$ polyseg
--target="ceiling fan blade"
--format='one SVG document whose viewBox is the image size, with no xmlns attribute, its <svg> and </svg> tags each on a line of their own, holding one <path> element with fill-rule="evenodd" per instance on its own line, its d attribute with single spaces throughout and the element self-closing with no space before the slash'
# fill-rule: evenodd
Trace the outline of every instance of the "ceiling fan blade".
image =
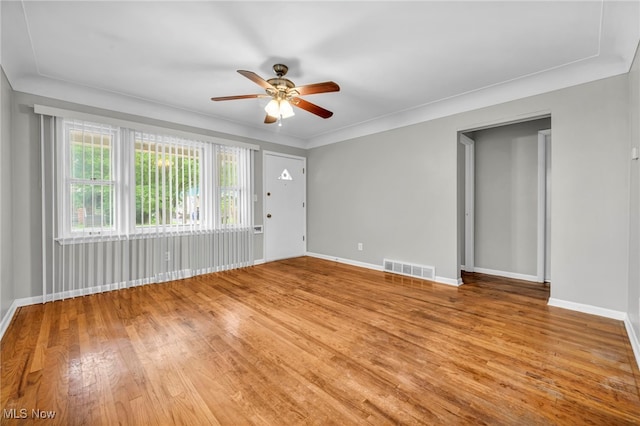
<svg viewBox="0 0 640 426">
<path fill-rule="evenodd" d="M 275 117 L 273 117 L 267 114 L 265 117 L 264 123 L 267 124 L 271 124 L 276 122 L 277 120 L 277 118 Z"/>
<path fill-rule="evenodd" d="M 216 97 L 212 97 L 211 100 L 214 101 L 225 101 L 229 100 L 246 99 L 251 99 L 255 98 L 268 97 L 268 95 L 264 94 L 249 94 L 247 95 L 238 95 L 232 96 Z"/>
<path fill-rule="evenodd" d="M 244 76 L 265 89 L 275 89 L 272 85 L 262 78 L 253 72 L 244 70 L 237 70 L 237 72 Z"/>
<path fill-rule="evenodd" d="M 300 95 L 305 95 L 321 93 L 334 92 L 340 91 L 339 85 L 332 81 L 325 82 L 305 85 L 293 88 L 293 90 L 297 91 Z"/>
<path fill-rule="evenodd" d="M 325 119 L 329 118 L 334 114 L 332 112 L 312 103 L 300 98 L 295 97 L 291 101 L 292 104 L 298 107 L 321 117 Z"/>
</svg>

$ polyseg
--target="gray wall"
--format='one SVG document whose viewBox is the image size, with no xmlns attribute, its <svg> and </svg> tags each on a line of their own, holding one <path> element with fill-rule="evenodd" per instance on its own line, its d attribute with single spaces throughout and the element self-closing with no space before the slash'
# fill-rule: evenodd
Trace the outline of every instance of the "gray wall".
<svg viewBox="0 0 640 426">
<path fill-rule="evenodd" d="M 39 117 L 33 111 L 33 105 L 38 104 L 148 124 L 241 141 L 259 145 L 263 149 L 301 156 L 305 156 L 306 151 L 301 149 L 213 132 L 122 113 L 114 112 L 27 94 L 15 91 L 12 102 L 12 124 L 13 136 L 11 146 L 11 161 L 13 168 L 11 175 L 12 182 L 19 182 L 19 192 L 12 193 L 13 218 L 11 227 L 15 235 L 20 235 L 20 238 L 13 238 L 12 251 L 16 259 L 21 259 L 21 267 L 13 270 L 15 298 L 24 298 L 42 295 L 42 278 L 41 231 L 42 212 L 40 187 L 40 126 Z M 254 205 L 256 223 L 262 223 L 262 150 L 255 154 L 255 172 L 254 191 L 259 199 Z M 255 259 L 262 259 L 262 235 L 255 235 Z"/>
<path fill-rule="evenodd" d="M 310 150 L 308 158 L 308 251 L 382 266 L 383 258 L 434 266 L 438 275 L 451 278 L 457 278 L 456 265 L 457 242 L 456 231 L 456 144 L 447 144 L 447 127 L 442 125 L 449 120 L 444 119 L 398 129 Z M 364 251 L 358 251 L 356 245 L 363 242 Z"/>
<path fill-rule="evenodd" d="M 384 257 L 435 266 L 437 276 L 453 280 L 459 278 L 457 178 L 458 132 L 551 113 L 554 136 L 552 151 L 554 173 L 552 187 L 552 234 L 551 263 L 554 267 L 551 298 L 621 311 L 627 310 L 629 210 L 629 179 L 628 76 L 623 75 L 582 85 L 334 144 L 311 149 L 308 155 L 308 250 L 312 252 L 380 265 Z M 357 242 L 364 242 L 364 251 L 356 251 Z"/>
<path fill-rule="evenodd" d="M 475 267 L 505 272 L 535 276 L 537 271 L 537 228 L 538 156 L 538 131 L 551 128 L 551 119 L 543 119 L 486 129 L 474 132 L 475 152 Z"/>
<path fill-rule="evenodd" d="M 13 188 L 11 150 L 11 106 L 12 90 L 3 70 L 0 69 L 0 320 L 4 317 L 14 300 L 13 260 L 12 237 L 12 194 Z"/>
<path fill-rule="evenodd" d="M 635 331 L 636 336 L 640 336 L 640 229 L 640 160 L 632 160 L 630 172 L 630 202 L 629 215 L 630 219 L 629 258 L 629 280 L 627 313 L 630 321 Z M 634 147 L 640 149 L 640 55 L 636 51 L 636 56 L 629 74 L 629 100 L 630 148 Z"/>
</svg>

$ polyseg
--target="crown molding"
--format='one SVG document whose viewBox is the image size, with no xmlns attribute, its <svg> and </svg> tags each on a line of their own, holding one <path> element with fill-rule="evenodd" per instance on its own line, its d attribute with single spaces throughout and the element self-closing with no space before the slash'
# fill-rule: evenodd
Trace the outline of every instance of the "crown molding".
<svg viewBox="0 0 640 426">
<path fill-rule="evenodd" d="M 108 110 L 203 129 L 213 131 L 222 136 L 246 138 L 304 149 L 306 149 L 307 142 L 296 137 L 263 131 L 258 128 L 207 115 L 194 111 L 177 108 L 143 99 L 74 84 L 42 76 L 32 76 L 12 81 L 12 86 L 15 91 Z"/>
</svg>

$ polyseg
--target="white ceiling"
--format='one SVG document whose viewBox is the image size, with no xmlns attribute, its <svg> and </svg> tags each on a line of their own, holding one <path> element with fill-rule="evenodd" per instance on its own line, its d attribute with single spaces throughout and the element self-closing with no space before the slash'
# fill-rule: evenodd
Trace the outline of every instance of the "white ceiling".
<svg viewBox="0 0 640 426">
<path fill-rule="evenodd" d="M 221 1 L 120 1 L 2 1 L 1 63 L 14 90 L 300 147 L 316 146 L 628 72 L 639 40 L 640 7 L 638 1 L 469 1 L 376 1 L 225 2 Z M 341 86 L 341 92 L 310 95 L 304 98 L 334 112 L 327 121 L 300 109 L 281 126 L 263 124 L 265 99 L 212 102 L 210 97 L 264 92 L 261 88 L 235 71 L 239 69 L 251 70 L 266 79 L 274 76 L 270 66 L 279 61 L 290 66 L 288 77 L 298 85 L 333 80 Z"/>
</svg>

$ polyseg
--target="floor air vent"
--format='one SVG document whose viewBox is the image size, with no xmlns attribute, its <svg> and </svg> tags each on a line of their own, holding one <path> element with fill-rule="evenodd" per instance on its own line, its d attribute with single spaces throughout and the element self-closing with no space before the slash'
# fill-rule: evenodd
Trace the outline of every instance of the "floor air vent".
<svg viewBox="0 0 640 426">
<path fill-rule="evenodd" d="M 419 278 L 430 280 L 435 280 L 435 267 L 419 265 L 409 263 L 386 259 L 383 260 L 384 271 Z"/>
</svg>

